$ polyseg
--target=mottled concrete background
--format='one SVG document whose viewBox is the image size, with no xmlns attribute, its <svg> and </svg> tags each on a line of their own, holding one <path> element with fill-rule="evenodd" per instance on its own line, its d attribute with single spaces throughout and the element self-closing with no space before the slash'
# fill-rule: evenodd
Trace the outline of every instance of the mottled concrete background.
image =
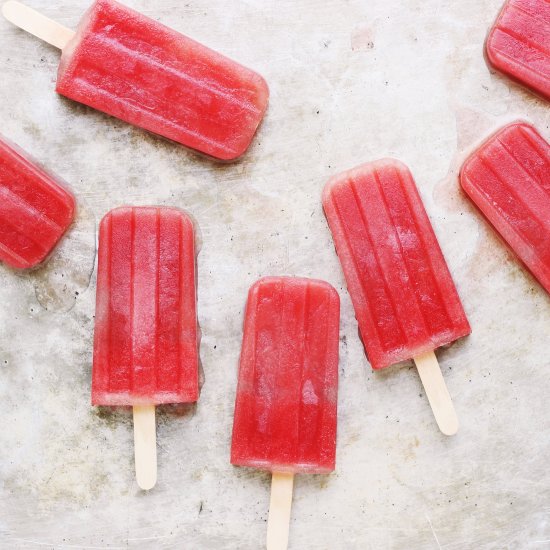
<svg viewBox="0 0 550 550">
<path fill-rule="evenodd" d="M 336 0 L 222 1 L 128 0 L 133 7 L 261 72 L 271 84 L 270 109 L 249 153 L 236 164 L 220 165 L 163 140 L 57 96 L 54 89 L 59 53 L 0 20 L 0 130 L 67 181 L 79 199 L 79 219 L 51 261 L 37 272 L 20 274 L 0 265 L 0 546 L 4 548 L 259 549 L 264 543 L 269 492 L 269 475 L 230 466 L 229 447 L 244 301 L 249 285 L 261 275 L 287 274 L 325 278 L 340 291 L 342 299 L 341 350 L 337 471 L 329 476 L 301 476 L 296 483 L 290 539 L 291 549 L 550 549 L 550 434 L 549 388 L 550 300 L 531 276 L 526 274 L 458 190 L 457 169 L 467 149 L 493 127 L 515 116 L 526 116 L 549 138 L 549 105 L 488 70 L 482 56 L 483 39 L 499 8 L 501 0 Z M 106 210 L 122 204 L 170 204 L 190 210 L 201 226 L 203 245 L 199 258 L 199 315 L 203 334 L 201 354 L 206 380 L 196 408 L 161 408 L 158 421 L 159 483 L 149 495 L 139 491 L 134 479 L 131 418 L 128 412 L 99 411 L 89 405 L 95 287 L 94 229 Z M 363 354 L 350 301 L 320 205 L 321 188 L 331 174 L 382 156 L 395 156 L 410 165 L 472 323 L 473 335 L 438 354 L 461 422 L 460 434 L 450 439 L 439 434 L 415 370 L 409 364 L 373 374 Z M 68 26 L 74 27 L 88 4 L 86 0 L 28 0 L 31 5 Z"/>
</svg>

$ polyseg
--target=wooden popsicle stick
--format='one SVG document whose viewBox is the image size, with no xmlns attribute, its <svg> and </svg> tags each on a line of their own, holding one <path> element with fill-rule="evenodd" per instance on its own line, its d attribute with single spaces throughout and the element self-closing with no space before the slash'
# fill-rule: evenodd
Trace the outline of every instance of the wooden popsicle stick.
<svg viewBox="0 0 550 550">
<path fill-rule="evenodd" d="M 432 351 L 414 358 L 415 363 L 417 368 L 435 418 L 441 432 L 447 435 L 454 435 L 458 430 L 459 425 L 455 410 L 449 393 L 442 375 L 435 353 Z"/>
<path fill-rule="evenodd" d="M 272 477 L 271 493 L 267 529 L 267 550 L 286 550 L 288 546 L 289 526 L 292 502 L 294 474 L 290 473 L 273 472 Z"/>
<path fill-rule="evenodd" d="M 134 438 L 136 479 L 140 488 L 144 490 L 149 490 L 156 484 L 157 476 L 156 424 L 155 415 L 155 405 L 133 406 Z"/>
<path fill-rule="evenodd" d="M 64 48 L 71 38 L 75 35 L 74 31 L 48 18 L 29 7 L 21 3 L 14 0 L 9 0 L 2 5 L 2 12 L 5 18 L 13 24 L 54 46 L 60 49 Z"/>
</svg>

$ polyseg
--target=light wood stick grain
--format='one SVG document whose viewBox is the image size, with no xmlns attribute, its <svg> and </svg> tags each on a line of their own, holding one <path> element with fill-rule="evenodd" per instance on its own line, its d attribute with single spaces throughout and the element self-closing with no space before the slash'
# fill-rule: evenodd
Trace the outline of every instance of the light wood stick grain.
<svg viewBox="0 0 550 550">
<path fill-rule="evenodd" d="M 458 430 L 459 425 L 456 413 L 449 393 L 442 375 L 440 367 L 434 352 L 432 351 L 414 358 L 415 363 L 417 368 L 435 418 L 441 432 L 447 435 L 454 435 Z"/>
<path fill-rule="evenodd" d="M 289 526 L 292 502 L 294 474 L 289 473 L 273 472 L 272 479 L 271 494 L 267 530 L 267 550 L 286 550 L 288 546 Z"/>
<path fill-rule="evenodd" d="M 2 13 L 8 21 L 31 34 L 62 50 L 74 35 L 74 31 L 48 18 L 31 8 L 21 3 L 14 0 L 9 0 L 2 5 Z"/>
<path fill-rule="evenodd" d="M 134 437 L 136 479 L 140 488 L 144 490 L 149 490 L 156 484 L 157 476 L 156 424 L 154 405 L 133 406 Z"/>
</svg>

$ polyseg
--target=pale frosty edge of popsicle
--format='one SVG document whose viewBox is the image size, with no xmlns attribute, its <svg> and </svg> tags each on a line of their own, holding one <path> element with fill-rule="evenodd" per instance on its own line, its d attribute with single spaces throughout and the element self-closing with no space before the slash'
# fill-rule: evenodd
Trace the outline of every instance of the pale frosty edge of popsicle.
<svg viewBox="0 0 550 550">
<path fill-rule="evenodd" d="M 233 160 L 243 154 L 250 144 L 267 108 L 269 92 L 266 82 L 260 75 L 195 41 L 113 0 L 96 0 L 83 17 L 75 36 L 63 50 L 58 75 L 56 90 L 60 94 L 211 156 L 223 160 Z"/>
<path fill-rule="evenodd" d="M 74 220 L 76 205 L 75 198 L 61 179 L 40 166 L 35 159 L 20 147 L 3 136 L 0 136 L 0 260 L 17 269 L 29 269 L 39 266 L 47 259 Z"/>
<path fill-rule="evenodd" d="M 321 280 L 287 277 L 263 277 L 250 288 L 246 307 L 231 449 L 231 463 L 275 472 L 300 473 L 328 473 L 335 469 L 337 402 L 339 337 L 339 295 L 331 285 Z M 276 341 L 268 341 L 273 336 Z"/>
<path fill-rule="evenodd" d="M 533 125 L 520 120 L 507 124 L 485 139 L 465 161 L 461 167 L 459 179 L 462 188 L 488 221 L 521 261 L 546 290 L 550 291 L 550 146 Z"/>
<path fill-rule="evenodd" d="M 506 0 L 488 34 L 484 48 L 487 60 L 493 68 L 546 99 L 550 100 L 550 50 L 548 46 L 550 42 L 550 2 L 543 0 Z"/>
<path fill-rule="evenodd" d="M 196 268 L 195 235 L 193 222 L 187 214 L 177 208 L 159 207 L 121 207 L 108 212 L 100 224 L 98 259 L 98 269 L 92 386 L 92 405 L 126 406 L 194 402 L 199 397 L 198 358 L 199 334 L 196 312 Z"/>
<path fill-rule="evenodd" d="M 375 370 L 427 353 L 469 334 L 471 329 L 447 265 L 409 169 L 399 161 L 387 158 L 361 165 L 332 177 L 324 187 L 322 198 L 323 207 L 345 277 L 359 327 L 359 331 L 369 361 Z"/>
</svg>

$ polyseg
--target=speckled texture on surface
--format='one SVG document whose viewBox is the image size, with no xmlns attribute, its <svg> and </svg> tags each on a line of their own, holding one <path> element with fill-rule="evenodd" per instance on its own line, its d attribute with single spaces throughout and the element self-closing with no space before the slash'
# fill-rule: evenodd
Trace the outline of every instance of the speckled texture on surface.
<svg viewBox="0 0 550 550">
<path fill-rule="evenodd" d="M 0 265 L 0 484 L 0 548 L 258 549 L 264 544 L 269 493 L 269 475 L 229 465 L 229 447 L 243 311 L 248 288 L 260 275 L 283 274 L 324 278 L 339 290 L 342 300 L 341 349 L 337 465 L 334 475 L 297 477 L 290 535 L 290 549 L 550 549 L 550 440 L 549 383 L 550 299 L 509 253 L 458 188 L 457 170 L 469 147 L 501 123 L 520 116 L 528 118 L 549 139 L 550 106 L 487 68 L 481 52 L 485 35 L 500 7 L 500 0 L 306 1 L 261 2 L 257 0 L 186 2 L 134 0 L 129 5 L 259 71 L 271 85 L 271 101 L 267 116 L 249 152 L 236 164 L 222 165 L 55 95 L 54 88 L 59 52 L 0 20 L 2 81 L 0 85 L 2 132 L 69 183 L 80 202 L 77 222 L 48 266 L 22 275 Z M 203 244 L 199 259 L 198 312 L 202 330 L 201 356 L 206 380 L 197 406 L 160 408 L 158 422 L 159 482 L 149 494 L 140 493 L 134 479 L 131 414 L 90 407 L 90 378 L 95 286 L 93 229 L 106 210 L 125 203 L 174 205 L 190 211 L 200 224 Z M 365 358 L 344 281 L 321 208 L 320 192 L 327 179 L 337 172 L 382 156 L 395 156 L 410 166 L 471 321 L 473 335 L 438 354 L 462 426 L 459 434 L 451 439 L 439 434 L 415 370 L 409 364 L 373 374 Z M 30 5 L 73 28 L 89 3 L 33 0 Z"/>
</svg>

